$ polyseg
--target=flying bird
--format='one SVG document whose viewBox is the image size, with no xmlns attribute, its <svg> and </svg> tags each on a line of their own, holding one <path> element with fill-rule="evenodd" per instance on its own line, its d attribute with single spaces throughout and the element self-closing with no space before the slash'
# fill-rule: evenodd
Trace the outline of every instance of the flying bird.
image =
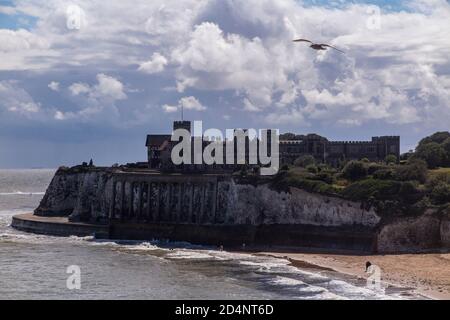
<svg viewBox="0 0 450 320">
<path fill-rule="evenodd" d="M 297 40 L 293 40 L 293 42 L 304 42 L 311 43 L 310 47 L 315 50 L 327 50 L 327 48 L 331 48 L 336 50 L 344 54 L 345 54 L 344 52 L 330 45 L 326 44 L 318 44 L 314 43 L 309 40 L 305 39 L 295 39 Z"/>
</svg>

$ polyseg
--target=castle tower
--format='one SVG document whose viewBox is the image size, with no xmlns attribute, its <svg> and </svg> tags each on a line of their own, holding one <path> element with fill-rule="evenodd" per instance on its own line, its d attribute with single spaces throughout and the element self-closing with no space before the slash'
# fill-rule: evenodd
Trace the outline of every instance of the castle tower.
<svg viewBox="0 0 450 320">
<path fill-rule="evenodd" d="M 190 132 L 191 134 L 191 122 L 189 121 L 174 121 L 173 124 L 173 131 L 177 130 L 178 129 L 184 129 Z"/>
</svg>

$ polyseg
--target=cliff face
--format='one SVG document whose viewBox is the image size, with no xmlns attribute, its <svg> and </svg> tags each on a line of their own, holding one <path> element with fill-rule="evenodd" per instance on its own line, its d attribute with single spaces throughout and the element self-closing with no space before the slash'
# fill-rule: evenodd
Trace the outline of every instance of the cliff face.
<svg viewBox="0 0 450 320">
<path fill-rule="evenodd" d="M 73 220 L 78 220 L 98 222 L 106 219 L 108 215 L 112 190 L 112 172 L 105 170 L 92 170 L 84 169 L 80 170 L 66 169 L 60 169 L 56 173 L 49 186 L 39 206 L 35 211 L 35 215 L 46 216 L 68 216 Z"/>
<path fill-rule="evenodd" d="M 267 185 L 257 186 L 236 184 L 231 178 L 220 182 L 218 186 L 218 201 L 219 208 L 215 217 L 209 217 L 209 221 L 203 221 L 204 223 L 257 225 L 266 224 L 300 224 L 331 227 L 352 226 L 374 227 L 380 222 L 380 218 L 373 209 L 365 210 L 360 203 L 309 193 L 298 189 L 292 188 L 290 193 L 272 191 Z M 57 171 L 39 207 L 35 210 L 35 214 L 45 216 L 58 215 L 69 216 L 72 220 L 95 221 L 107 219 L 109 212 L 112 195 L 112 172 L 105 170 L 91 170 L 87 169 L 77 172 L 71 169 Z M 167 195 L 161 193 L 161 198 L 165 199 Z"/>
<path fill-rule="evenodd" d="M 442 246 L 447 247 L 445 248 L 450 248 L 450 212 L 447 212 L 442 218 L 441 222 L 440 231 L 440 238 Z"/>
<path fill-rule="evenodd" d="M 205 215 L 196 219 L 194 224 L 224 226 L 290 226 L 298 233 L 302 225 L 317 229 L 316 235 L 320 238 L 321 230 L 338 230 L 335 236 L 339 238 L 342 231 L 348 234 L 366 232 L 377 235 L 377 252 L 405 252 L 450 246 L 450 218 L 448 213 L 443 215 L 430 211 L 419 217 L 401 217 L 389 220 L 381 218 L 373 208 L 366 208 L 360 203 L 323 195 L 310 193 L 292 187 L 289 193 L 275 191 L 264 185 L 239 184 L 231 177 L 224 177 L 217 182 L 217 193 L 211 185 L 204 191 L 206 195 L 205 210 L 200 209 L 201 189 L 195 189 L 192 205 L 194 216 L 203 210 Z M 73 221 L 108 222 L 113 194 L 113 169 L 107 169 L 79 167 L 58 170 L 39 206 L 35 211 L 35 215 L 48 216 L 68 216 Z M 176 192 L 171 194 L 167 186 L 158 191 L 160 206 L 166 208 L 159 214 L 158 221 L 169 223 L 179 221 L 173 214 L 179 204 L 182 208 L 181 212 L 189 211 L 189 192 L 183 193 L 178 200 Z M 137 201 L 139 194 L 134 188 L 134 197 L 130 197 L 130 190 L 128 187 L 124 193 L 125 199 L 133 198 L 135 211 L 139 206 Z M 218 207 L 215 214 L 211 214 L 214 201 Z M 115 208 L 120 208 L 117 197 Z M 213 200 L 213 193 L 217 195 L 217 200 Z M 187 185 L 192 186 L 187 176 Z M 120 194 L 120 187 L 115 194 Z M 142 196 L 147 200 L 147 195 Z"/>
<path fill-rule="evenodd" d="M 383 226 L 379 233 L 378 240 L 378 251 L 386 253 L 407 252 L 411 252 L 435 248 L 438 248 L 441 244 L 441 220 L 434 210 L 428 210 L 425 214 L 419 217 L 401 218 L 396 219 L 390 223 Z"/>
<path fill-rule="evenodd" d="M 238 224 L 300 224 L 330 227 L 353 226 L 374 227 L 380 222 L 380 218 L 373 209 L 366 210 L 360 203 L 345 200 L 316 194 L 312 194 L 296 188 L 291 188 L 290 193 L 273 191 L 266 185 L 259 186 L 245 185 L 240 185 L 230 181 L 219 189 L 225 189 L 227 193 L 227 207 L 225 220 Z"/>
</svg>

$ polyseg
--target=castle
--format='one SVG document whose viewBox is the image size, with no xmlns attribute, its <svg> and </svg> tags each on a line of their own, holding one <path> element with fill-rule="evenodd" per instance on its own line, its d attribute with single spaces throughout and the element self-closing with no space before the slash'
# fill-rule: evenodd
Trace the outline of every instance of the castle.
<svg viewBox="0 0 450 320">
<path fill-rule="evenodd" d="M 394 155 L 398 160 L 400 157 L 400 136 L 390 136 L 372 137 L 372 141 L 330 141 L 325 138 L 315 134 L 311 134 L 292 137 L 288 135 L 280 135 L 280 162 L 284 164 L 292 164 L 298 158 L 304 155 L 311 155 L 320 163 L 326 163 L 332 166 L 338 166 L 342 161 L 367 159 L 373 162 L 384 161 L 388 155 Z"/>
<path fill-rule="evenodd" d="M 398 160 L 400 157 L 400 136 L 389 136 L 373 137 L 371 141 L 330 141 L 324 137 L 315 134 L 299 135 L 288 133 L 279 136 L 279 147 L 280 165 L 293 164 L 296 159 L 302 156 L 310 155 L 315 158 L 317 163 L 325 163 L 335 167 L 345 161 L 367 159 L 374 162 L 384 161 L 388 155 L 394 155 Z M 174 169 L 171 159 L 171 151 L 176 142 L 171 142 L 171 134 L 152 134 L 147 136 L 146 145 L 148 152 L 148 166 L 153 169 Z M 182 170 L 193 171 L 226 170 L 232 171 L 240 169 L 243 165 L 232 164 L 216 165 L 208 166 L 204 164 L 202 165 L 194 165 L 184 166 Z M 173 124 L 173 130 L 184 129 L 191 132 L 191 121 L 175 121 Z M 202 141 L 203 148 L 207 146 L 210 142 L 206 141 Z M 249 156 L 249 148 L 246 148 L 246 160 Z M 202 138 L 196 137 L 192 137 L 193 140 Z M 249 142 L 247 136 L 246 141 L 247 146 Z"/>
</svg>

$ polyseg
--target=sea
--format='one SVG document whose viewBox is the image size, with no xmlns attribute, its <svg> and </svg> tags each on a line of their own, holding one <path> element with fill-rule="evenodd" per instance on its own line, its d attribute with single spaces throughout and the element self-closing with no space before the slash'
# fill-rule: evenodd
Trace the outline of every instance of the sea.
<svg viewBox="0 0 450 320">
<path fill-rule="evenodd" d="M 92 237 L 56 237 L 32 234 L 15 230 L 10 226 L 12 218 L 16 214 L 32 212 L 39 204 L 54 173 L 55 169 L 27 169 L 23 170 L 0 170 L 0 299 L 67 299 L 71 300 L 86 299 L 222 299 L 265 300 L 286 299 L 290 300 L 355 299 L 413 299 L 418 297 L 401 288 L 389 288 L 383 291 L 368 287 L 365 280 L 317 268 L 299 268 L 292 266 L 288 260 L 245 253 L 222 251 L 215 247 L 202 246 L 181 242 L 153 241 L 144 242 L 97 240 Z"/>
</svg>

